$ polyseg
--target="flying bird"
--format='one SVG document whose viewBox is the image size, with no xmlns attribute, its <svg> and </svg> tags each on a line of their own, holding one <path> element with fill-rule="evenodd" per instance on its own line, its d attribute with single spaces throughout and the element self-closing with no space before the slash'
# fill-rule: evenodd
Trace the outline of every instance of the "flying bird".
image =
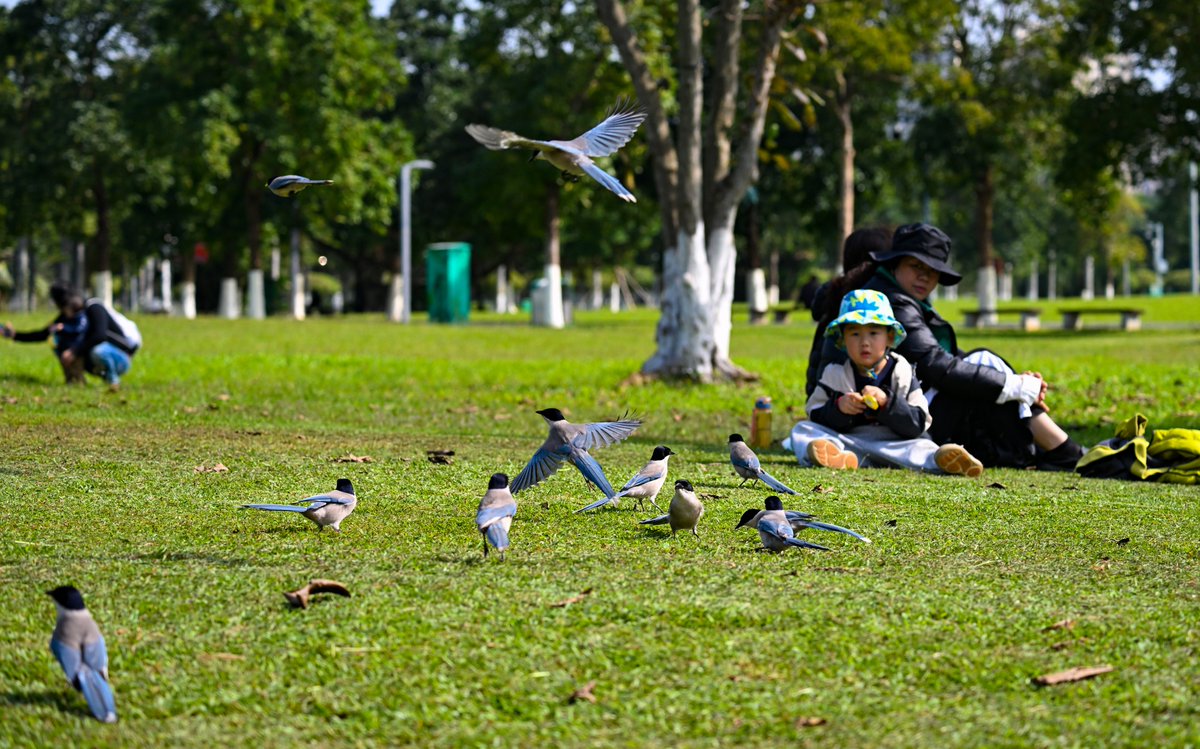
<svg viewBox="0 0 1200 749">
<path fill-rule="evenodd" d="M 619 421 L 576 424 L 569 423 L 558 408 L 548 408 L 536 412 L 545 419 L 549 427 L 549 435 L 525 467 L 512 482 L 511 491 L 516 494 L 543 481 L 555 473 L 564 460 L 569 462 L 577 468 L 587 481 L 599 488 L 607 499 L 616 494 L 599 464 L 587 451 L 595 447 L 603 447 L 620 441 L 631 435 L 643 423 L 637 419 L 624 419 Z"/>
<path fill-rule="evenodd" d="M 46 593 L 56 602 L 57 620 L 50 642 L 50 647 L 71 686 L 82 693 L 94 718 L 106 723 L 115 723 L 117 719 L 114 697 L 108 681 L 108 661 L 105 643 L 96 623 L 84 604 L 82 595 L 74 586 L 58 586 Z"/>
<path fill-rule="evenodd" d="M 796 491 L 783 484 L 769 474 L 763 469 L 757 456 L 745 442 L 740 434 L 734 433 L 729 436 L 728 443 L 730 449 L 731 463 L 737 475 L 743 478 L 741 486 L 749 480 L 760 480 L 769 487 L 778 492 L 790 495 L 797 495 Z"/>
<path fill-rule="evenodd" d="M 533 149 L 535 153 L 530 160 L 542 159 L 547 161 L 566 175 L 575 178 L 586 174 L 627 202 L 636 203 L 636 198 L 621 182 L 596 165 L 592 159 L 611 155 L 629 142 L 647 115 L 645 111 L 626 102 L 618 102 L 609 112 L 604 120 L 590 130 L 572 140 L 541 140 L 526 138 L 513 132 L 476 124 L 467 125 L 466 130 L 476 141 L 491 150 L 504 150 L 514 148 Z"/>
<path fill-rule="evenodd" d="M 681 529 L 690 530 L 695 536 L 700 537 L 696 529 L 700 518 L 704 512 L 704 508 L 689 481 L 681 479 L 675 482 L 675 492 L 667 513 L 654 518 L 643 520 L 638 524 L 653 525 L 670 524 L 673 538 L 677 530 Z"/>
<path fill-rule="evenodd" d="M 483 537 L 483 549 L 484 557 L 488 557 L 489 543 L 502 555 L 510 547 L 508 533 L 517 508 L 516 503 L 508 487 L 509 477 L 502 472 L 491 475 L 487 490 L 480 501 L 475 521 L 478 529 Z"/>
<path fill-rule="evenodd" d="M 668 447 L 660 445 L 654 448 L 650 461 L 613 496 L 600 499 L 576 511 L 577 513 L 599 508 L 611 503 L 615 508 L 619 503 L 619 499 L 627 496 L 638 500 L 635 509 L 641 508 L 644 501 L 648 501 L 661 513 L 661 508 L 654 502 L 666 479 L 668 458 L 675 454 Z"/>
<path fill-rule="evenodd" d="M 266 186 L 275 194 L 282 197 L 291 198 L 310 185 L 328 185 L 333 184 L 333 180 L 314 180 L 298 175 L 286 175 L 273 178 Z"/>
<path fill-rule="evenodd" d="M 848 529 L 835 525 L 814 521 L 812 515 L 796 511 L 785 511 L 779 497 L 771 496 L 766 499 L 764 511 L 753 507 L 744 512 L 735 528 L 750 527 L 757 529 L 764 548 L 773 551 L 782 551 L 791 546 L 828 551 L 828 547 L 794 538 L 796 533 L 808 528 L 848 534 L 868 544 L 870 540 Z"/>
<path fill-rule="evenodd" d="M 340 532 L 340 523 L 354 511 L 357 501 L 351 481 L 343 478 L 337 481 L 336 489 L 327 493 L 313 496 L 300 500 L 294 504 L 246 504 L 241 507 L 268 511 L 300 513 L 313 522 L 322 530 L 326 527 L 332 527 L 334 531 Z"/>
</svg>

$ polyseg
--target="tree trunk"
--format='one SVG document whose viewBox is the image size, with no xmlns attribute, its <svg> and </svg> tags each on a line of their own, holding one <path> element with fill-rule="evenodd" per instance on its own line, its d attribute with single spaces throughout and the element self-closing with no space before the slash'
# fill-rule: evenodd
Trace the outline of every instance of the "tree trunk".
<svg viewBox="0 0 1200 749">
<path fill-rule="evenodd" d="M 989 163 L 981 172 L 976 183 L 976 236 L 980 260 L 977 288 L 980 309 L 986 312 L 981 318 L 981 323 L 990 325 L 997 323 L 997 317 L 994 313 L 998 302 L 997 274 L 993 256 L 992 243 L 993 210 L 994 202 L 993 169 Z"/>
<path fill-rule="evenodd" d="M 562 276 L 560 260 L 560 188 L 558 182 L 552 182 L 547 189 L 545 204 L 545 248 L 546 252 L 544 274 L 546 285 L 542 299 L 543 306 L 533 323 L 552 328 L 564 328 L 565 322 L 562 294 Z"/>
<path fill-rule="evenodd" d="M 98 160 L 94 165 L 94 178 L 93 187 L 97 217 L 96 248 L 96 272 L 111 272 L 111 251 L 110 214 L 104 175 Z"/>
<path fill-rule="evenodd" d="M 835 104 L 835 113 L 841 126 L 841 142 L 839 172 L 840 186 L 838 224 L 838 246 L 835 253 L 837 259 L 835 265 L 838 269 L 842 269 L 842 246 L 845 240 L 854 231 L 855 201 L 855 181 L 854 177 L 856 155 L 852 114 L 852 92 L 850 84 L 839 71 L 838 77 L 838 89 Z"/>
</svg>

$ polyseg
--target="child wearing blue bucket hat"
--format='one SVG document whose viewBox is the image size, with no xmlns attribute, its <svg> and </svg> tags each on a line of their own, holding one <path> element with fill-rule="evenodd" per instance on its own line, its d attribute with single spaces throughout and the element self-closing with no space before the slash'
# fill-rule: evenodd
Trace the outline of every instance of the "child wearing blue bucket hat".
<svg viewBox="0 0 1200 749">
<path fill-rule="evenodd" d="M 835 468 L 894 467 L 975 477 L 982 474 L 984 466 L 963 447 L 956 444 L 937 445 L 925 434 L 932 422 L 928 404 L 911 364 L 894 350 L 906 337 L 905 328 L 895 319 L 889 299 L 877 290 L 851 290 L 842 300 L 839 316 L 828 324 L 825 335 L 847 354 L 846 362 L 828 364 L 822 372 L 817 386 L 806 404 L 807 419 L 793 427 L 789 445 L 802 464 Z"/>
</svg>

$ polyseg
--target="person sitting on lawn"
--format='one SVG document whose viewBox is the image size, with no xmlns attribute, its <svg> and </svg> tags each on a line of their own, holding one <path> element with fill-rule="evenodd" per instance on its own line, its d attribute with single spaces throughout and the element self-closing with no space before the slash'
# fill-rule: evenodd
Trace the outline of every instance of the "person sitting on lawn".
<svg viewBox="0 0 1200 749">
<path fill-rule="evenodd" d="M 925 435 L 932 421 L 924 394 L 909 362 L 893 350 L 907 337 L 904 327 L 895 319 L 888 298 L 878 291 L 856 290 L 844 295 L 838 317 L 830 322 L 825 333 L 848 356 L 845 362 L 827 364 L 806 406 L 809 421 L 802 421 L 793 428 L 789 445 L 803 464 L 835 468 L 894 467 L 978 477 L 984 466 L 959 444 L 938 445 Z"/>
<path fill-rule="evenodd" d="M 984 348 L 965 353 L 958 348 L 954 328 L 935 311 L 928 299 L 938 285 L 956 285 L 962 278 L 948 263 L 952 240 L 941 230 L 929 224 L 909 224 L 896 229 L 890 249 L 871 253 L 880 266 L 863 287 L 886 294 L 896 318 L 908 333 L 896 350 L 913 365 L 925 391 L 934 421 L 929 433 L 934 442 L 961 444 L 987 466 L 1035 467 L 1041 470 L 1072 471 L 1084 451 L 1051 419 L 1044 401 L 1048 386 L 1039 373 L 1029 371 L 1018 374 L 1002 357 Z"/>
<path fill-rule="evenodd" d="M 50 288 L 50 295 L 60 313 L 46 328 L 17 333 L 9 322 L 0 329 L 0 334 L 17 342 L 43 342 L 53 336 L 56 355 L 68 384 L 83 383 L 85 371 L 100 377 L 115 391 L 119 386 L 120 377 L 128 372 L 131 366 L 131 357 L 139 349 L 139 341 L 129 336 L 117 320 L 99 300 L 85 301 L 82 293 L 65 285 L 55 284 Z"/>
</svg>

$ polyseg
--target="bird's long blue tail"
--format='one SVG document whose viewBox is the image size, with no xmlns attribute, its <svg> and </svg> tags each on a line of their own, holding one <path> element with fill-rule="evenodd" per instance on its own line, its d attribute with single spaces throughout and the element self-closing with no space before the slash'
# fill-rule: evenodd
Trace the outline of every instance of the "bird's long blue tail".
<svg viewBox="0 0 1200 749">
<path fill-rule="evenodd" d="M 605 497 L 577 510 L 576 513 L 581 513 L 602 507 L 612 502 L 619 497 L 624 496 L 624 493 L 620 493 L 610 497 Z"/>
<path fill-rule="evenodd" d="M 485 537 L 490 544 L 499 551 L 504 551 L 510 546 L 507 531 L 499 521 L 489 526 L 485 531 Z"/>
<path fill-rule="evenodd" d="M 310 508 L 302 506 L 274 504 L 248 504 L 241 507 L 246 508 L 270 511 L 298 512 L 301 513 L 305 512 Z"/>
<path fill-rule="evenodd" d="M 789 545 L 804 548 L 808 548 L 816 550 L 829 551 L 830 548 L 809 542 L 794 538 L 785 538 L 784 541 Z"/>
<path fill-rule="evenodd" d="M 851 530 L 838 526 L 821 522 L 813 521 L 803 521 L 803 525 L 807 527 L 828 531 L 837 532 L 850 535 L 866 543 L 872 543 L 869 539 Z"/>
<path fill-rule="evenodd" d="M 76 685 L 82 693 L 92 713 L 97 720 L 108 723 L 116 722 L 117 718 L 114 697 L 110 686 L 101 674 L 84 664 L 76 676 Z"/>
<path fill-rule="evenodd" d="M 570 460 L 585 478 L 600 489 L 606 498 L 612 498 L 615 492 L 599 464 L 590 454 L 581 450 L 574 450 L 571 455 Z"/>
<path fill-rule="evenodd" d="M 654 525 L 668 524 L 670 518 L 669 514 L 664 514 L 654 518 L 639 521 L 639 524 Z"/>
<path fill-rule="evenodd" d="M 775 491 L 791 495 L 797 495 L 796 491 L 788 487 L 773 477 L 764 470 L 760 469 L 757 476 L 768 486 Z"/>
</svg>

